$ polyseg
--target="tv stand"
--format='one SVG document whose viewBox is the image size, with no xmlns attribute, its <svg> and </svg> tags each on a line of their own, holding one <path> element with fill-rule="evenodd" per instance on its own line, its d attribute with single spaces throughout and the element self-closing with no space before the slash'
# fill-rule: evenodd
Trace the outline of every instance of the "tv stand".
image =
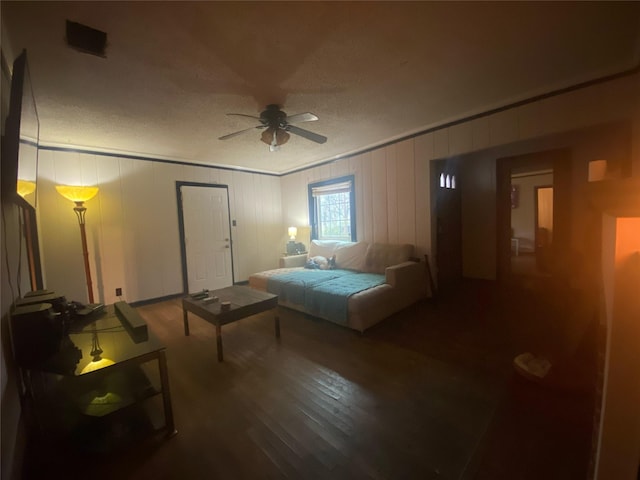
<svg viewBox="0 0 640 480">
<path fill-rule="evenodd" d="M 138 325 L 141 319 L 135 310 L 122 304 L 117 312 L 113 305 L 108 305 L 104 310 L 75 321 L 62 339 L 60 349 L 53 355 L 35 365 L 22 366 L 26 397 L 33 408 L 35 423 L 41 434 L 52 439 L 67 438 L 75 447 L 95 451 L 104 451 L 122 443 L 123 436 L 137 441 L 145 433 L 162 433 L 170 437 L 177 433 L 174 422 L 165 349 L 153 332 L 145 330 L 144 335 L 134 335 L 130 325 Z"/>
</svg>

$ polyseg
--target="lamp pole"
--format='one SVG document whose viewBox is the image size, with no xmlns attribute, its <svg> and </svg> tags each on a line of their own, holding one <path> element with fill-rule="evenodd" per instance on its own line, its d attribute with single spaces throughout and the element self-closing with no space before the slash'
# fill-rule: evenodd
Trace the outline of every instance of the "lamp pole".
<svg viewBox="0 0 640 480">
<path fill-rule="evenodd" d="M 80 229 L 84 264 L 88 294 L 89 303 L 94 303 L 93 290 L 90 269 L 85 226 L 85 217 L 86 207 L 83 206 L 84 201 L 76 201 L 74 209 L 78 219 Z"/>
<path fill-rule="evenodd" d="M 93 290 L 91 277 L 86 235 L 85 226 L 85 219 L 86 207 L 84 207 L 84 202 L 94 197 L 98 193 L 99 187 L 57 185 L 56 189 L 62 196 L 75 203 L 74 211 L 78 219 L 81 234 L 82 247 L 88 295 L 89 303 L 94 303 Z"/>
</svg>

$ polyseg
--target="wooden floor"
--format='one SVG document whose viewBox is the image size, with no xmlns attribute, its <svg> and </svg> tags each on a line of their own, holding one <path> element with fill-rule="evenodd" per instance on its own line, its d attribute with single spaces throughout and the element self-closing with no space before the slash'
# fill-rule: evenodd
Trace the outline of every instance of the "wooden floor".
<svg viewBox="0 0 640 480">
<path fill-rule="evenodd" d="M 518 255 L 511 255 L 510 260 L 511 272 L 516 275 L 536 276 L 549 277 L 549 273 L 544 271 L 536 257 L 536 254 L 531 252 L 522 252 Z"/>
<path fill-rule="evenodd" d="M 447 300 L 417 304 L 362 334 L 285 309 L 280 310 L 282 339 L 275 340 L 272 313 L 264 313 L 223 327 L 225 362 L 217 363 L 214 327 L 194 316 L 190 317 L 191 336 L 184 337 L 180 301 L 168 301 L 138 308 L 152 330 L 166 343 L 177 435 L 169 439 L 153 438 L 124 445 L 111 453 L 61 453 L 53 446 L 34 442 L 28 452 L 24 478 L 48 478 L 225 479 L 552 479 L 587 479 L 591 440 L 592 396 L 585 389 L 570 392 L 536 385 L 516 375 L 511 367 L 514 355 L 532 349 L 545 334 L 531 313 L 533 300 L 524 293 L 497 293 L 490 284 L 471 284 Z"/>
</svg>

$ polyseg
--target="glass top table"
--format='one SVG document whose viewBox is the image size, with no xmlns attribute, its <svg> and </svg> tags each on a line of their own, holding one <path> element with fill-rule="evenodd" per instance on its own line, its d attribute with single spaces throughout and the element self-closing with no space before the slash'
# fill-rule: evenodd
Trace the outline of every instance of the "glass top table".
<svg viewBox="0 0 640 480">
<path fill-rule="evenodd" d="M 132 334 L 127 322 L 120 313 L 116 311 L 113 305 L 107 305 L 103 311 L 91 313 L 85 317 L 78 317 L 68 326 L 66 334 L 62 337 L 58 351 L 43 361 L 24 368 L 32 372 L 61 375 L 68 390 L 78 397 L 83 395 L 81 388 L 86 382 L 72 383 L 81 379 L 105 378 L 138 372 L 136 384 L 128 383 L 129 393 L 121 395 L 131 399 L 131 402 L 122 402 L 112 408 L 93 408 L 83 413 L 96 416 L 105 416 L 119 409 L 158 394 L 162 395 L 164 411 L 164 426 L 168 435 L 176 434 L 171 401 L 165 347 L 148 327 L 144 335 Z M 160 387 L 151 387 L 148 379 L 142 372 L 142 364 L 157 361 Z M 39 394 L 32 389 L 32 394 Z M 129 310 L 137 314 L 126 305 Z"/>
<path fill-rule="evenodd" d="M 62 375 L 79 376 L 94 372 L 115 365 L 122 365 L 126 363 L 140 361 L 141 357 L 153 356 L 162 351 L 166 348 L 151 331 L 147 331 L 146 340 L 136 342 L 114 310 L 113 305 L 108 305 L 103 312 L 93 313 L 85 318 L 80 318 L 70 325 L 66 334 L 62 339 L 59 351 L 38 365 L 34 369 Z"/>
</svg>

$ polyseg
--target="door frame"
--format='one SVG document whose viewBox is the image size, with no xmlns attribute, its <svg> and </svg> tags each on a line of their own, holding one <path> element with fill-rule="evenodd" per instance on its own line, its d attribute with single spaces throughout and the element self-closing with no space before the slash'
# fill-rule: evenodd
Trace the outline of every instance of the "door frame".
<svg viewBox="0 0 640 480">
<path fill-rule="evenodd" d="M 553 257 L 558 258 L 569 253 L 572 222 L 571 189 L 573 166 L 573 160 L 570 148 L 559 148 L 528 153 L 496 159 L 496 275 L 498 283 L 507 283 L 511 277 L 511 202 L 510 193 L 512 168 L 524 165 L 540 168 L 552 168 L 553 174 L 553 232 L 554 240 Z"/>
<path fill-rule="evenodd" d="M 185 186 L 194 187 L 217 188 L 222 188 L 226 190 L 227 198 L 227 206 L 230 220 L 229 227 L 229 234 L 231 250 L 231 264 L 232 284 L 235 284 L 234 251 L 234 240 L 232 235 L 230 206 L 229 197 L 229 185 L 208 183 L 181 181 L 176 181 L 176 193 L 178 212 L 179 234 L 181 261 L 183 282 L 183 293 L 188 294 L 188 279 L 187 258 L 184 225 L 184 219 L 181 187 Z"/>
<path fill-rule="evenodd" d="M 432 265 L 435 269 L 435 278 L 439 292 L 451 290 L 454 285 L 462 281 L 464 277 L 462 223 L 462 194 L 461 190 L 463 170 L 462 157 L 454 157 L 434 159 L 430 162 L 432 214 L 432 243 L 433 247 L 431 257 Z M 452 192 L 444 192 L 440 186 L 440 173 L 455 177 L 456 185 L 453 189 L 458 197 L 455 214 L 455 218 L 448 218 L 449 221 L 456 223 L 457 229 L 456 234 L 457 238 L 456 242 L 455 263 L 457 263 L 454 274 L 451 278 L 444 278 L 440 267 L 442 257 L 441 253 L 440 239 L 442 196 Z M 448 275 L 452 272 L 444 272 Z"/>
</svg>

